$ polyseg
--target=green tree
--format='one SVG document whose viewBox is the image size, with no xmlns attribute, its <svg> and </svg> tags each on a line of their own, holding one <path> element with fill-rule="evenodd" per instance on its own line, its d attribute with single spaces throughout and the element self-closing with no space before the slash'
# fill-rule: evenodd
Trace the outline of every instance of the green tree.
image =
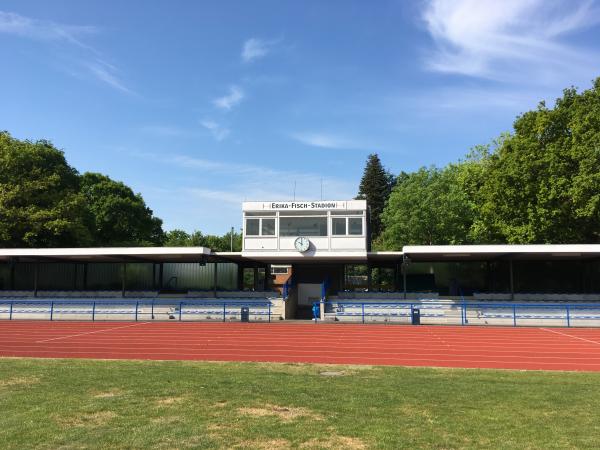
<svg viewBox="0 0 600 450">
<path fill-rule="evenodd" d="M 126 185 L 101 174 L 88 172 L 81 176 L 81 191 L 85 198 L 89 215 L 89 224 L 94 240 L 94 244 L 99 246 L 162 245 L 164 238 L 164 233 L 162 229 L 162 220 L 154 216 L 152 210 L 147 207 L 141 195 L 135 193 Z"/>
<path fill-rule="evenodd" d="M 420 169 L 416 172 L 408 174 L 403 173 L 397 178 L 397 182 L 390 196 L 382 217 L 384 228 L 381 238 L 375 243 L 378 248 L 389 250 L 399 250 L 405 245 L 460 244 L 469 242 L 468 234 L 474 217 L 474 209 L 460 182 L 460 177 L 464 175 L 461 165 L 451 165 L 443 169 L 433 167 Z"/>
<path fill-rule="evenodd" d="M 13 138 L 6 132 L 0 132 L 0 247 L 66 247 L 88 245 L 93 240 L 85 223 L 85 199 L 79 192 L 79 179 L 77 171 L 66 162 L 63 152 L 55 148 L 50 142 L 42 140 L 37 142 L 23 141 Z"/>
<path fill-rule="evenodd" d="M 389 172 L 385 170 L 378 155 L 376 154 L 369 154 L 360 184 L 357 199 L 367 200 L 367 204 L 370 210 L 370 233 L 373 240 L 377 238 L 381 232 L 381 216 L 393 186 L 395 178 Z"/>
<path fill-rule="evenodd" d="M 166 233 L 165 246 L 200 246 L 209 248 L 214 251 L 230 251 L 231 247 L 231 231 L 221 236 L 215 235 L 204 235 L 199 231 L 195 231 L 191 234 L 179 229 L 175 229 Z M 242 247 L 242 235 L 234 231 L 233 236 L 233 251 L 241 251 Z"/>
<path fill-rule="evenodd" d="M 179 229 L 175 229 L 167 232 L 165 234 L 164 246 L 169 247 L 177 247 L 192 246 L 191 241 L 191 237 L 188 233 L 183 230 Z"/>
<path fill-rule="evenodd" d="M 479 213 L 473 226 L 472 234 L 480 242 L 535 243 L 600 243 L 600 78 L 595 81 L 593 88 L 580 93 L 574 88 L 565 90 L 562 97 L 557 100 L 554 108 L 550 109 L 542 102 L 536 110 L 528 112 L 518 117 L 514 125 L 515 132 L 503 141 L 497 151 L 492 154 L 487 165 L 485 180 L 478 195 Z"/>
</svg>

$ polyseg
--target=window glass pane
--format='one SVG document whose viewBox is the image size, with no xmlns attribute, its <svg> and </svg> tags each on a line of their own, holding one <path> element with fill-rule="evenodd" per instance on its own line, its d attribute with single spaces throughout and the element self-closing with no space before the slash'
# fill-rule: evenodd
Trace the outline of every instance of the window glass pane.
<svg viewBox="0 0 600 450">
<path fill-rule="evenodd" d="M 346 235 L 346 219 L 344 218 L 333 218 L 332 221 L 332 235 Z"/>
<path fill-rule="evenodd" d="M 258 236 L 259 234 L 259 219 L 246 219 L 246 235 L 251 236 Z"/>
<path fill-rule="evenodd" d="M 271 236 L 275 235 L 275 219 L 262 219 L 262 223 L 261 234 L 264 236 Z"/>
<path fill-rule="evenodd" d="M 348 221 L 349 234 L 352 235 L 361 235 L 363 234 L 362 225 L 362 218 L 349 218 Z"/>
<path fill-rule="evenodd" d="M 327 217 L 280 217 L 280 236 L 327 236 Z"/>
</svg>

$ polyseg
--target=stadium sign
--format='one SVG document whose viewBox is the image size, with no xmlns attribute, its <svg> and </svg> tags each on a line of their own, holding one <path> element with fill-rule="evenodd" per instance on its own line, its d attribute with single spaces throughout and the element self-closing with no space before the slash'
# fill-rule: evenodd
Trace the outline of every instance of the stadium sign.
<svg viewBox="0 0 600 450">
<path fill-rule="evenodd" d="M 346 201 L 313 201 L 311 202 L 271 202 L 265 205 L 267 207 L 264 209 L 274 209 L 278 210 L 282 209 L 287 210 L 319 210 L 342 209 L 346 208 Z"/>
</svg>

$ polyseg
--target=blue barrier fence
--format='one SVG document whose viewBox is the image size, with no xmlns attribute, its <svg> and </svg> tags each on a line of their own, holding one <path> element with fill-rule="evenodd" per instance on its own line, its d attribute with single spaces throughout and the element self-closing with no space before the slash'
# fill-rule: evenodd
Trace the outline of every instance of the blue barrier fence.
<svg viewBox="0 0 600 450">
<path fill-rule="evenodd" d="M 244 299 L 231 299 L 227 301 L 176 301 L 148 299 L 132 300 L 79 300 L 73 299 L 63 300 L 51 299 L 45 300 L 1 299 L 0 304 L 0 318 L 11 320 L 18 318 L 25 318 L 35 315 L 42 315 L 49 320 L 57 320 L 57 316 L 68 315 L 76 315 L 85 316 L 93 321 L 103 316 L 125 315 L 130 319 L 135 321 L 153 319 L 159 314 L 175 320 L 183 321 L 186 316 L 191 317 L 205 316 L 205 320 L 220 320 L 224 322 L 242 315 L 242 308 L 248 308 L 249 317 L 264 317 L 270 323 L 272 314 L 272 306 L 270 301 L 248 301 Z"/>
<path fill-rule="evenodd" d="M 541 303 L 454 303 L 429 301 L 413 302 L 369 302 L 347 301 L 340 301 L 314 302 L 314 318 L 319 319 L 317 314 L 322 306 L 326 315 L 332 316 L 336 319 L 348 318 L 362 322 L 386 320 L 411 323 L 416 310 L 420 319 L 434 319 L 445 319 L 444 323 L 465 325 L 474 324 L 511 324 L 512 326 L 527 325 L 534 321 L 540 322 L 559 321 L 561 325 L 571 327 L 575 321 L 578 326 L 590 325 L 590 321 L 598 321 L 591 326 L 600 326 L 600 303 L 591 304 Z"/>
</svg>

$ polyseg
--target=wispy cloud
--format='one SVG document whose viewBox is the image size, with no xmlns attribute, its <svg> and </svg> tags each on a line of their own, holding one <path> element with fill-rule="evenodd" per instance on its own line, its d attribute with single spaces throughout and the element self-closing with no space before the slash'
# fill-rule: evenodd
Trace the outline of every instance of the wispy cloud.
<svg viewBox="0 0 600 450">
<path fill-rule="evenodd" d="M 317 173 L 281 169 L 260 165 L 209 159 L 181 153 L 170 154 L 164 153 L 134 153 L 133 156 L 165 166 L 170 165 L 178 168 L 179 187 L 170 183 L 149 185 L 144 191 L 149 201 L 163 204 L 162 209 L 156 212 L 166 218 L 165 228 L 183 228 L 190 231 L 201 225 L 204 232 L 223 233 L 232 225 L 239 226 L 241 205 L 241 201 L 306 200 L 320 199 L 322 182 L 323 186 L 323 198 L 328 199 L 347 199 L 356 196 L 356 186 L 353 180 L 342 179 L 329 175 L 323 176 Z M 219 214 L 208 217 L 199 225 L 196 218 L 203 215 L 205 211 L 218 211 Z M 203 175 L 198 177 L 200 171 Z"/>
<path fill-rule="evenodd" d="M 113 65 L 107 62 L 95 48 L 85 43 L 83 39 L 88 36 L 99 32 L 99 28 L 92 26 L 69 25 L 48 21 L 44 21 L 24 16 L 11 12 L 0 11 L 0 32 L 47 43 L 57 43 L 62 44 L 60 48 L 65 51 L 78 49 L 73 58 L 78 62 L 79 70 L 84 69 L 86 74 L 119 91 L 129 94 L 135 94 L 121 80 L 118 75 L 118 69 Z M 71 68 L 66 70 L 66 72 L 79 77 L 84 76 L 75 69 Z"/>
<path fill-rule="evenodd" d="M 430 70 L 504 81 L 526 80 L 535 79 L 536 83 L 550 81 L 566 72 L 573 78 L 574 72 L 580 71 L 582 67 L 589 68 L 590 61 L 598 60 L 598 56 L 588 50 L 579 48 L 563 39 L 564 35 L 576 32 L 599 23 L 600 12 L 591 0 L 429 0 L 424 8 L 422 18 L 436 46 L 426 59 L 426 65 Z"/>
<path fill-rule="evenodd" d="M 271 47 L 273 44 L 272 42 L 263 40 L 258 38 L 250 38 L 244 42 L 242 49 L 241 56 L 243 62 L 247 63 L 252 62 L 265 56 L 270 52 Z"/>
<path fill-rule="evenodd" d="M 228 111 L 238 104 L 244 99 L 245 95 L 243 91 L 239 86 L 234 85 L 229 87 L 229 92 L 227 95 L 217 98 L 213 100 L 213 104 L 217 107 L 224 110 Z"/>
<path fill-rule="evenodd" d="M 293 139 L 307 145 L 317 147 L 332 149 L 366 149 L 368 146 L 363 145 L 355 140 L 329 133 L 317 132 L 297 132 L 290 135 Z"/>
<path fill-rule="evenodd" d="M 124 85 L 117 75 L 118 69 L 114 66 L 98 59 L 96 61 L 90 62 L 84 64 L 87 68 L 97 79 L 122 92 L 129 94 L 134 94 L 134 92 Z"/>
<path fill-rule="evenodd" d="M 212 120 L 202 120 L 200 122 L 201 126 L 208 130 L 211 133 L 215 140 L 220 141 L 224 140 L 230 133 L 229 129 Z"/>
<path fill-rule="evenodd" d="M 79 39 L 83 36 L 95 33 L 99 30 L 92 26 L 77 26 L 61 24 L 49 21 L 41 21 L 10 12 L 0 11 L 0 32 L 38 40 L 47 40 L 66 41 L 84 48 L 91 49 Z"/>
<path fill-rule="evenodd" d="M 226 192 L 235 192 L 238 203 L 245 199 L 266 200 L 293 198 L 293 185 L 295 180 L 297 188 L 297 199 L 316 199 L 320 194 L 320 188 L 316 188 L 323 181 L 326 195 L 330 198 L 349 198 L 354 195 L 354 186 L 347 181 L 328 176 L 323 176 L 313 173 L 274 169 L 270 167 L 257 165 L 213 160 L 182 154 L 173 154 L 166 157 L 156 154 L 138 153 L 137 156 L 176 166 L 183 169 L 190 170 L 202 169 L 214 175 L 219 175 L 221 185 L 232 186 L 232 190 Z M 282 191 L 282 181 L 289 183 L 289 192 Z"/>
</svg>

